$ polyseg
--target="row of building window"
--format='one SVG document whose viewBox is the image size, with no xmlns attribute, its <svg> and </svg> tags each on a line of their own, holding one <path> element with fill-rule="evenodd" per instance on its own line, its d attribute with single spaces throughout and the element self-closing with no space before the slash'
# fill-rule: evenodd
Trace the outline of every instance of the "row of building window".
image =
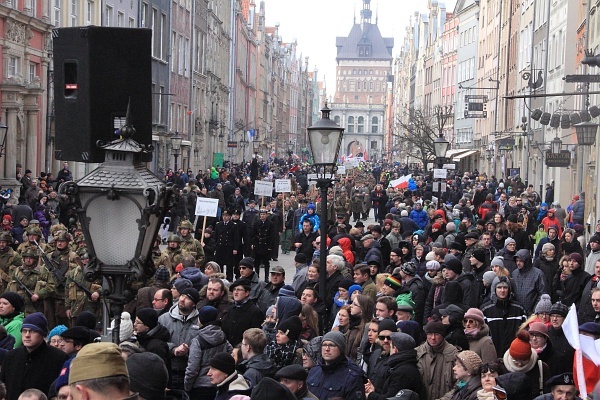
<svg viewBox="0 0 600 400">
<path fill-rule="evenodd" d="M 22 71 L 22 64 L 21 57 L 15 56 L 8 56 L 6 59 L 6 76 L 9 78 L 16 78 L 23 77 L 26 72 L 26 83 L 32 83 L 39 76 L 38 69 L 38 64 L 30 62 L 27 67 L 27 71 Z"/>
<path fill-rule="evenodd" d="M 85 4 L 85 9 L 83 13 L 84 18 L 83 23 L 79 22 L 80 11 L 78 8 L 79 0 L 71 0 L 68 4 L 63 0 L 53 0 L 52 24 L 56 27 L 63 27 L 62 20 L 63 5 L 69 16 L 68 22 L 68 26 L 74 26 L 89 25 L 94 23 L 95 0 L 88 0 Z M 136 27 L 136 22 L 133 16 L 126 17 L 124 11 L 117 11 L 116 23 L 114 17 L 114 7 L 107 3 L 104 10 L 105 14 L 104 26 L 129 27 Z M 36 15 L 36 0 L 27 0 L 31 8 L 29 8 L 31 15 Z M 12 0 L 14 4 L 18 0 Z"/>
<path fill-rule="evenodd" d="M 357 117 L 349 116 L 347 122 L 347 126 L 346 133 L 365 133 L 365 118 L 362 116 Z M 379 133 L 379 117 L 372 117 L 371 120 L 370 133 Z M 334 121 L 336 124 L 341 125 L 341 121 L 339 116 L 335 116 Z M 367 125 L 367 132 L 369 127 Z"/>
</svg>

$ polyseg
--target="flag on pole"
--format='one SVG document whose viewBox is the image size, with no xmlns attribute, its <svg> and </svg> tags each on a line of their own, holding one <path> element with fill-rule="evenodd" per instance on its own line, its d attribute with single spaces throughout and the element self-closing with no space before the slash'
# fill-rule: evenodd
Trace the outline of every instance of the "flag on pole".
<svg viewBox="0 0 600 400">
<path fill-rule="evenodd" d="M 274 150 L 270 153 L 270 157 L 273 158 L 275 158 L 276 152 L 275 154 L 275 150 Z"/>
<path fill-rule="evenodd" d="M 253 129 L 249 130 L 247 132 L 248 137 L 250 141 L 253 141 L 256 136 L 256 131 Z"/>
<path fill-rule="evenodd" d="M 407 188 L 408 186 L 409 181 L 412 177 L 412 174 L 411 174 L 400 177 L 399 179 L 398 179 L 390 181 L 389 186 L 393 188 Z"/>
</svg>

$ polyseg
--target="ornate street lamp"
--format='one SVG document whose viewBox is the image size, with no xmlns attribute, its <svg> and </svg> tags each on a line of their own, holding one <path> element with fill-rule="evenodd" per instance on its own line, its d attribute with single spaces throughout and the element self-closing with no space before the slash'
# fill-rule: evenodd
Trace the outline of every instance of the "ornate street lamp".
<svg viewBox="0 0 600 400">
<path fill-rule="evenodd" d="M 256 141 L 254 141 L 252 142 L 253 146 L 253 150 L 256 156 L 257 155 L 258 155 L 260 148 L 260 142 Z"/>
<path fill-rule="evenodd" d="M 174 167 L 174 171 L 175 173 L 178 169 L 177 162 L 183 138 L 179 136 L 178 132 L 175 132 L 175 135 L 171 137 L 171 146 L 173 153 L 175 162 Z"/>
<path fill-rule="evenodd" d="M 160 224 L 164 218 L 171 192 L 164 183 L 142 164 L 142 156 L 152 152 L 152 147 L 137 143 L 132 137 L 135 133 L 135 129 L 130 123 L 130 113 L 128 108 L 125 126 L 120 129 L 121 139 L 106 143 L 99 142 L 98 145 L 105 150 L 105 160 L 98 168 L 76 182 L 64 182 L 59 188 L 60 193 L 67 196 L 69 200 L 75 207 L 85 238 L 90 259 L 86 273 L 88 279 L 105 278 L 109 285 L 104 291 L 103 296 L 110 301 L 112 312 L 115 318 L 115 327 L 112 333 L 112 342 L 119 343 L 120 317 L 125 303 L 133 298 L 130 288 L 131 282 L 144 279 L 146 275 L 153 273 L 154 267 L 151 255 L 153 244 Z"/>
<path fill-rule="evenodd" d="M 595 142 L 598 129 L 598 124 L 591 122 L 583 122 L 575 125 L 578 144 L 584 146 L 592 146 Z"/>
<path fill-rule="evenodd" d="M 441 132 L 438 137 L 434 140 L 433 145 L 436 158 L 436 162 L 440 170 L 443 166 L 443 163 L 450 143 L 445 139 Z M 441 192 L 442 188 L 442 180 L 440 177 L 438 184 L 438 208 L 439 210 L 442 206 Z"/>
<path fill-rule="evenodd" d="M 339 152 L 343 138 L 344 128 L 342 128 L 329 118 L 331 110 L 326 103 L 322 111 L 321 118 L 313 125 L 307 128 L 309 143 L 313 156 L 314 163 L 317 168 L 317 172 L 318 176 L 316 185 L 321 191 L 321 203 L 320 224 L 321 238 L 319 264 L 320 275 L 319 290 L 319 295 L 324 302 L 326 294 L 326 268 L 327 242 L 324 238 L 328 231 L 327 214 L 327 197 L 328 189 L 333 186 L 334 178 Z"/>
<path fill-rule="evenodd" d="M 562 148 L 562 142 L 557 136 L 552 140 L 550 144 L 551 148 L 551 153 L 555 154 L 559 154 L 561 152 Z"/>
</svg>

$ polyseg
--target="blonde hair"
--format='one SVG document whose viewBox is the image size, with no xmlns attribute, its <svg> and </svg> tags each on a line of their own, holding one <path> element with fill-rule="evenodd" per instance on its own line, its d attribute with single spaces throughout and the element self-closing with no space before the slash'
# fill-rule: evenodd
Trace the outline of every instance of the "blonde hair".
<svg viewBox="0 0 600 400">
<path fill-rule="evenodd" d="M 391 276 L 391 274 L 387 273 L 380 273 L 376 275 L 376 280 L 375 284 L 376 284 L 377 291 L 380 291 L 387 277 Z"/>
</svg>

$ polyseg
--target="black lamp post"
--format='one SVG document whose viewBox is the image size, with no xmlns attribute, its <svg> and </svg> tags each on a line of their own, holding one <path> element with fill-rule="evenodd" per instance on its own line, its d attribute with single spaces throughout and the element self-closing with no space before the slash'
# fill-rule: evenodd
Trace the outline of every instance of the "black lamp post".
<svg viewBox="0 0 600 400">
<path fill-rule="evenodd" d="M 434 140 L 433 145 L 436 158 L 436 162 L 439 169 L 442 169 L 446 154 L 450 143 L 445 139 L 442 133 Z M 441 200 L 441 193 L 442 189 L 441 187 L 442 179 L 440 178 L 438 185 L 438 209 L 440 209 L 442 201 Z"/>
<path fill-rule="evenodd" d="M 253 146 L 253 150 L 256 157 L 257 156 L 259 152 L 260 147 L 260 143 L 258 141 L 254 141 L 252 142 Z"/>
<path fill-rule="evenodd" d="M 142 155 L 152 152 L 152 146 L 141 145 L 131 138 L 136 131 L 130 124 L 128 109 L 125 126 L 120 129 L 121 139 L 97 145 L 106 150 L 105 160 L 98 168 L 76 182 L 71 181 L 61 184 L 58 192 L 67 196 L 75 207 L 84 234 L 90 260 L 85 272 L 87 278 L 91 280 L 102 277 L 109 284 L 104 289 L 103 295 L 111 304 L 111 309 L 115 319 L 115 326 L 112 333 L 112 341 L 119 344 L 120 317 L 125 303 L 133 298 L 130 288 L 131 281 L 141 280 L 154 269 L 151 252 L 160 224 L 164 218 L 171 192 L 164 183 L 142 164 Z"/>
<path fill-rule="evenodd" d="M 173 152 L 175 162 L 174 165 L 174 169 L 175 173 L 178 169 L 178 167 L 177 163 L 179 154 L 181 147 L 182 142 L 182 138 L 183 137 L 179 136 L 178 132 L 175 132 L 175 134 L 171 139 L 171 145 Z"/>
<path fill-rule="evenodd" d="M 321 203 L 321 212 L 319 217 L 321 222 L 321 238 L 319 262 L 319 295 L 323 301 L 325 301 L 326 293 L 325 287 L 326 283 L 326 267 L 327 245 L 326 236 L 328 231 L 327 220 L 327 197 L 328 189 L 333 186 L 335 172 L 340 148 L 343 136 L 344 128 L 342 128 L 329 118 L 331 109 L 328 109 L 327 102 L 321 112 L 321 118 L 313 125 L 307 128 L 309 143 L 313 156 L 314 164 L 317 168 L 317 172 L 318 176 L 316 186 L 320 189 Z"/>
</svg>

